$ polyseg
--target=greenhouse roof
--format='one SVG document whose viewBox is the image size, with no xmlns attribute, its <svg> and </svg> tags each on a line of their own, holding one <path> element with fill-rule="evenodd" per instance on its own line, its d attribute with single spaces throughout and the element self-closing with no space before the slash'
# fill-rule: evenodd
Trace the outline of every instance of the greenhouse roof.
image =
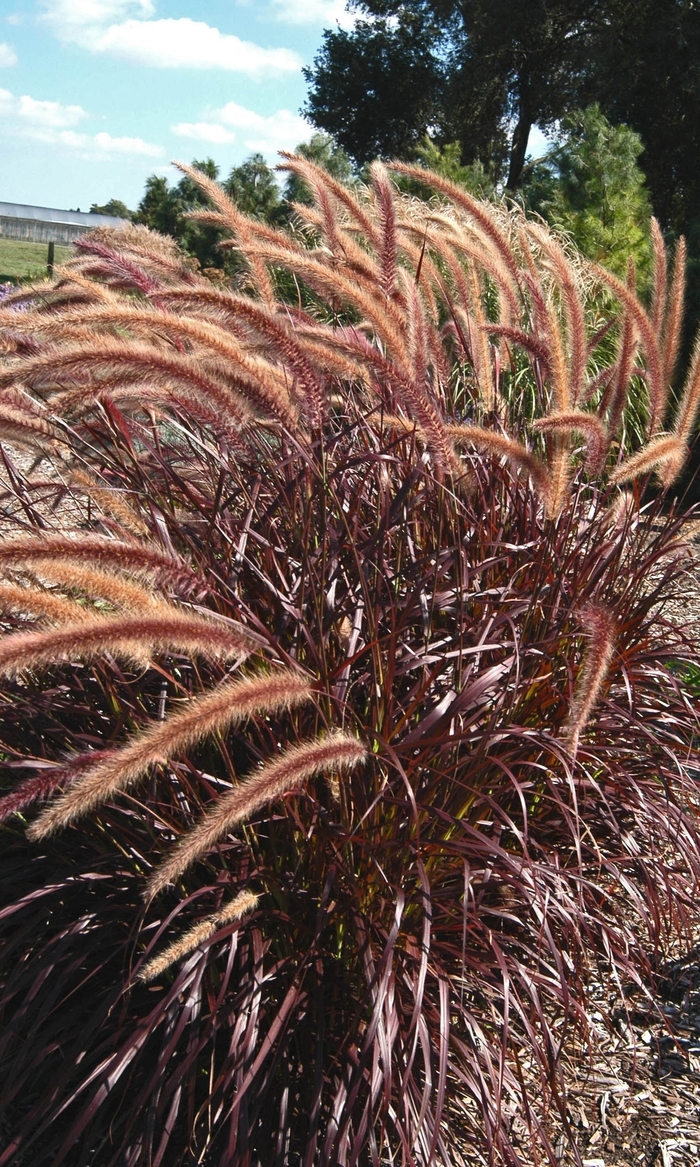
<svg viewBox="0 0 700 1167">
<path fill-rule="evenodd" d="M 64 224 L 84 227 L 88 229 L 100 227 L 116 227 L 123 226 L 127 221 L 116 216 L 19 204 L 0 201 L 0 217 L 6 217 L 47 223 Z"/>
</svg>

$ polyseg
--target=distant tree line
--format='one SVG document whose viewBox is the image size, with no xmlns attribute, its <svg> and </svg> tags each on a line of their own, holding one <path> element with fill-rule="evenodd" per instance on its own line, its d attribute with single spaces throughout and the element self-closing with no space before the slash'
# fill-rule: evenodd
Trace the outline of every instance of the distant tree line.
<svg viewBox="0 0 700 1167">
<path fill-rule="evenodd" d="M 700 9 L 699 0 L 353 0 L 358 19 L 352 30 L 327 30 L 313 65 L 306 71 L 308 94 L 304 113 L 320 132 L 301 148 L 349 180 L 375 157 L 423 158 L 426 162 L 466 174 L 478 193 L 503 190 L 570 231 L 583 251 L 617 254 L 624 245 L 643 246 L 642 214 L 652 208 L 670 238 L 685 233 L 690 245 L 691 323 L 700 316 Z M 175 236 L 205 267 L 223 264 L 216 231 L 193 224 L 185 217 L 202 199 L 186 177 L 172 187 L 165 177 L 153 175 L 134 218 Z M 276 223 L 288 217 L 290 200 L 300 195 L 279 187 L 261 155 L 254 155 L 231 172 L 223 184 L 242 208 Z M 530 131 L 536 124 L 556 140 L 545 164 L 533 165 L 526 152 Z M 116 199 L 99 209 L 122 215 L 127 209 Z M 215 163 L 207 158 L 202 164 L 207 173 L 219 175 Z"/>
<path fill-rule="evenodd" d="M 628 254 L 634 257 L 641 282 L 648 275 L 650 262 L 649 221 L 651 206 L 639 160 L 643 148 L 639 136 L 625 126 L 611 126 L 597 105 L 563 117 L 546 157 L 525 163 L 518 199 L 525 209 L 538 214 L 570 236 L 575 244 L 588 256 L 621 275 L 625 273 Z M 202 268 L 233 275 L 237 266 L 235 254 L 220 246 L 224 237 L 216 227 L 195 222 L 188 215 L 204 205 L 204 196 L 186 175 L 172 186 L 164 175 L 152 175 L 147 179 L 144 194 L 135 212 L 116 199 L 90 208 L 95 212 L 117 215 L 175 238 Z M 308 202 L 309 194 L 299 177 L 291 174 L 281 186 L 261 154 L 256 153 L 230 171 L 222 186 L 242 211 L 276 226 L 290 221 L 294 204 Z M 482 161 L 463 163 L 460 142 L 438 143 L 427 134 L 414 146 L 411 156 L 483 198 L 502 197 L 503 188 Z M 318 133 L 296 150 L 324 167 L 344 183 L 363 182 L 365 167 L 354 166 L 348 155 L 328 134 Z M 210 158 L 192 162 L 212 179 L 221 179 L 218 165 Z M 429 191 L 414 183 L 409 187 L 417 197 L 429 197 Z"/>
<path fill-rule="evenodd" d="M 93 204 L 90 211 L 116 215 L 175 238 L 185 250 L 197 260 L 201 268 L 234 274 L 237 266 L 235 254 L 220 247 L 224 237 L 219 229 L 191 220 L 190 213 L 204 207 L 206 199 L 188 176 L 184 176 L 173 186 L 165 176 L 153 174 L 147 179 L 144 194 L 136 210 L 132 212 L 121 200 L 113 199 L 102 205 Z M 232 169 L 221 186 L 243 212 L 275 225 L 281 225 L 289 221 L 294 203 L 309 201 L 309 193 L 296 175 L 290 175 L 281 186 L 260 152 L 253 153 L 247 160 Z M 297 151 L 320 164 L 341 181 L 348 182 L 356 176 L 347 154 L 335 144 L 328 134 L 316 133 L 309 142 L 297 146 Z M 193 160 L 192 165 L 213 179 L 220 180 L 220 169 L 212 158 Z"/>
</svg>

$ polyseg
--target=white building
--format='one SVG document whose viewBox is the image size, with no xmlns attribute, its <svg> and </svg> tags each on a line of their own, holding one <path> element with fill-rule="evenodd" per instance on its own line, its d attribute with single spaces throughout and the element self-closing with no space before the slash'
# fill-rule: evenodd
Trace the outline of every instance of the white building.
<svg viewBox="0 0 700 1167">
<path fill-rule="evenodd" d="M 0 236 L 8 239 L 60 244 L 70 244 L 87 232 L 99 227 L 124 228 L 128 221 L 115 216 L 64 210 L 10 203 L 0 201 Z"/>
</svg>

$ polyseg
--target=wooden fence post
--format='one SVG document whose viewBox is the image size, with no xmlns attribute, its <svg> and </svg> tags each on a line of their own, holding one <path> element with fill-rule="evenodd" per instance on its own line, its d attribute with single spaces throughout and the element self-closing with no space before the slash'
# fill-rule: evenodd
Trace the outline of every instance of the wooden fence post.
<svg viewBox="0 0 700 1167">
<path fill-rule="evenodd" d="M 49 278 L 52 278 L 54 273 L 55 251 L 55 244 L 53 240 L 48 243 L 48 249 L 47 272 Z"/>
</svg>

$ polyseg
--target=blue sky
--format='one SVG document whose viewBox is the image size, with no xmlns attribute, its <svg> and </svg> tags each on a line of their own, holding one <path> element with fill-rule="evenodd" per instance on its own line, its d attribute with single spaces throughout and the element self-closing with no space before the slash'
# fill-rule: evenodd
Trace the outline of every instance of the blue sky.
<svg viewBox="0 0 700 1167">
<path fill-rule="evenodd" d="M 0 0 L 0 200 L 85 209 L 115 196 L 135 208 L 142 194 L 146 176 L 154 172 L 172 174 L 169 160 L 214 157 L 224 173 L 257 149 L 273 164 L 278 149 L 291 149 L 313 132 L 298 113 L 307 89 L 300 69 L 313 61 L 325 28 L 352 24 L 343 0 L 149 0 Z"/>
</svg>

